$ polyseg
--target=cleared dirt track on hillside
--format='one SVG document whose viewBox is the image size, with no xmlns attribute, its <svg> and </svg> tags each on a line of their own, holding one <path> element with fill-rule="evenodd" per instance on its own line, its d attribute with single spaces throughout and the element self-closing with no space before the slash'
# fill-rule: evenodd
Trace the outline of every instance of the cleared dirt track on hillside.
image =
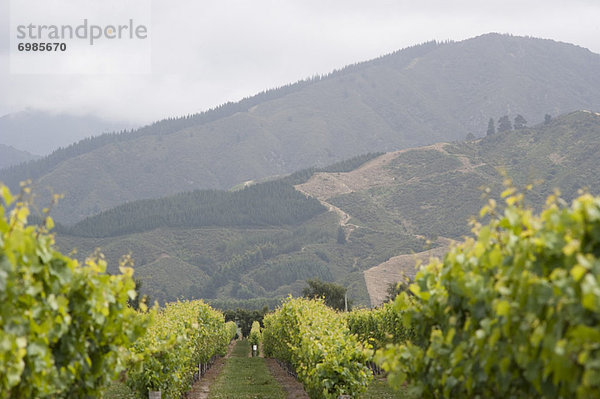
<svg viewBox="0 0 600 399">
<path fill-rule="evenodd" d="M 344 173 L 334 173 L 322 172 L 316 173 L 305 183 L 295 186 L 298 190 L 321 200 L 325 200 L 339 195 L 346 194 L 356 191 L 360 191 L 375 187 L 391 184 L 395 178 L 385 169 L 385 165 L 395 158 L 401 153 L 408 150 L 402 150 L 384 154 L 370 161 L 353 171 Z"/>
<path fill-rule="evenodd" d="M 409 279 L 413 280 L 417 271 L 416 265 L 419 261 L 422 264 L 428 262 L 430 258 L 435 257 L 441 258 L 448 250 L 453 241 L 446 238 L 439 238 L 438 243 L 439 247 L 429 250 L 413 254 L 409 254 L 393 257 L 381 264 L 363 272 L 372 307 L 373 306 L 379 306 L 384 302 L 387 296 L 387 290 L 390 284 Z"/>
<path fill-rule="evenodd" d="M 362 192 L 372 188 L 395 185 L 402 186 L 403 182 L 414 184 L 419 182 L 420 178 L 416 175 L 407 180 L 400 175 L 395 176 L 389 166 L 397 158 L 403 154 L 412 151 L 436 151 L 442 154 L 455 157 L 460 163 L 453 171 L 464 173 L 478 173 L 476 169 L 484 164 L 473 165 L 468 157 L 459 153 L 449 153 L 447 149 L 448 143 L 438 143 L 427 146 L 401 150 L 384 154 L 366 163 L 360 167 L 350 172 L 340 173 L 321 172 L 315 174 L 305 183 L 295 186 L 297 190 L 316 198 L 331 212 L 335 212 L 339 217 L 339 224 L 344 228 L 347 237 L 360 226 L 349 223 L 352 215 L 328 202 L 331 198 L 355 192 Z M 446 238 L 440 238 L 437 242 L 437 247 L 420 253 L 400 255 L 391 258 L 387 261 L 363 272 L 372 306 L 378 306 L 385 300 L 389 284 L 409 279 L 413 279 L 417 270 L 415 266 L 418 262 L 425 263 L 432 257 L 442 257 L 453 241 Z M 410 224 L 399 215 L 398 218 L 404 226 L 408 226 L 406 230 L 411 231 Z M 439 173 L 447 173 L 446 169 Z"/>
<path fill-rule="evenodd" d="M 372 188 L 394 184 L 399 184 L 398 177 L 393 175 L 387 167 L 390 163 L 400 155 L 407 152 L 414 151 L 434 150 L 444 154 L 449 155 L 445 148 L 449 143 L 437 143 L 432 145 L 407 149 L 386 153 L 368 162 L 356 169 L 350 172 L 339 173 L 323 172 L 315 173 L 307 182 L 295 186 L 297 190 L 324 201 L 333 197 L 358 191 L 363 191 Z M 459 154 L 451 154 L 457 158 L 463 166 L 456 171 L 465 173 L 473 172 L 475 168 L 483 165 L 472 165 L 466 156 Z"/>
</svg>

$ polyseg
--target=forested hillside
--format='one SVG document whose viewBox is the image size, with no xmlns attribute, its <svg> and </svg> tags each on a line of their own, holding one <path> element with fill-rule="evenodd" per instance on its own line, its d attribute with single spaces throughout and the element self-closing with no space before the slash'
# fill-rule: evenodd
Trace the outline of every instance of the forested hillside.
<svg viewBox="0 0 600 399">
<path fill-rule="evenodd" d="M 70 234 L 88 237 L 105 237 L 145 231 L 160 227 L 246 226 L 273 226 L 298 224 L 309 219 L 326 210 L 316 199 L 307 197 L 294 189 L 292 185 L 278 181 L 249 186 L 235 192 L 219 191 L 197 191 L 179 194 L 174 197 L 162 199 L 142 200 L 120 206 L 85 219 L 66 231 Z"/>
<path fill-rule="evenodd" d="M 464 139 L 467 134 L 484 135 L 490 117 L 523 115 L 531 124 L 543 120 L 545 114 L 555 115 L 577 109 L 600 109 L 600 56 L 580 47 L 548 40 L 489 34 L 460 42 L 428 43 L 410 48 L 370 61 L 354 65 L 328 75 L 263 93 L 235 104 L 226 104 L 203 114 L 159 122 L 137 131 L 90 140 L 54 154 L 39 162 L 1 172 L 0 179 L 12 185 L 26 178 L 33 178 L 41 191 L 51 187 L 54 191 L 66 194 L 64 201 L 55 209 L 57 220 L 70 224 L 125 202 L 146 198 L 153 198 L 196 189 L 229 188 L 245 181 L 289 173 L 306 167 L 327 165 L 349 157 L 371 151 L 390 151 L 438 142 Z"/>
<path fill-rule="evenodd" d="M 63 250 L 78 248 L 78 256 L 85 256 L 99 246 L 112 261 L 130 251 L 136 262 L 136 273 L 144 282 L 145 290 L 158 300 L 170 300 L 179 296 L 227 299 L 270 298 L 300 292 L 305 279 L 314 277 L 343 283 L 359 305 L 370 302 L 362 272 L 399 255 L 421 251 L 428 248 L 426 241 L 444 237 L 458 239 L 470 233 L 467 220 L 478 212 L 484 202 L 485 186 L 497 197 L 502 187 L 503 171 L 520 187 L 534 183 L 526 198 L 535 206 L 558 186 L 567 200 L 574 198 L 578 190 L 587 188 L 596 194 L 600 183 L 600 169 L 595 159 L 600 150 L 600 114 L 581 110 L 551 120 L 533 127 L 507 131 L 471 141 L 441 144 L 384 154 L 373 159 L 367 156 L 334 166 L 292 175 L 277 181 L 259 184 L 233 193 L 200 193 L 214 198 L 237 198 L 247 204 L 240 209 L 262 209 L 261 200 L 275 215 L 264 214 L 255 225 L 248 225 L 248 214 L 231 209 L 223 214 L 230 225 L 185 225 L 187 218 L 172 218 L 182 224 L 155 223 L 129 234 L 106 229 L 101 235 L 113 235 L 102 238 L 90 238 L 59 234 L 57 240 Z M 141 222 L 144 214 L 186 214 L 185 207 L 205 211 L 204 202 L 193 202 L 199 193 L 189 193 L 161 200 L 135 202 L 104 213 L 79 224 L 73 229 L 115 225 L 117 220 Z M 277 212 L 289 206 L 307 210 L 293 222 L 275 223 Z M 332 212 L 322 212 L 322 207 L 298 192 L 291 191 L 290 179 L 298 184 L 296 189 L 320 199 Z M 168 205 L 169 212 L 163 213 L 157 206 Z M 351 172 L 344 168 L 343 164 L 355 166 Z M 228 208 L 216 206 L 212 210 Z"/>
</svg>

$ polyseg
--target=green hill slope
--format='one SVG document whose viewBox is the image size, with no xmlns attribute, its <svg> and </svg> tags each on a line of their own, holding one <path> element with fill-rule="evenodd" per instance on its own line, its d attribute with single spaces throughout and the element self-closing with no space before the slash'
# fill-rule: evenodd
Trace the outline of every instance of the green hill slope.
<svg viewBox="0 0 600 399">
<path fill-rule="evenodd" d="M 153 198 L 193 189 L 228 188 L 244 181 L 290 172 L 313 165 L 324 165 L 368 151 L 389 151 L 437 142 L 463 139 L 467 133 L 482 134 L 490 117 L 521 114 L 529 121 L 540 121 L 546 113 L 554 115 L 577 109 L 600 109 L 600 56 L 580 47 L 548 40 L 490 34 L 456 43 L 428 43 L 349 67 L 326 76 L 264 93 L 236 104 L 229 104 L 205 114 L 167 121 L 124 135 L 107 136 L 74 147 L 48 160 L 0 173 L 0 180 L 14 183 L 25 177 L 34 177 L 41 188 L 52 187 L 55 192 L 66 193 L 66 198 L 56 210 L 56 217 L 67 224 L 125 202 L 143 198 Z"/>
<path fill-rule="evenodd" d="M 457 238 L 470 232 L 465 220 L 476 214 L 481 206 L 482 187 L 489 187 L 496 198 L 502 189 L 502 170 L 520 187 L 533 182 L 535 187 L 527 197 L 535 207 L 558 187 L 568 201 L 575 197 L 579 189 L 588 189 L 596 192 L 600 186 L 600 168 L 597 164 L 600 151 L 600 114 L 578 111 L 558 118 L 546 125 L 503 133 L 473 141 L 440 144 L 388 154 L 369 172 L 369 164 L 347 174 L 317 174 L 298 188 L 306 193 L 315 195 L 350 214 L 357 225 L 375 228 L 385 223 L 402 223 L 409 233 Z M 366 172 L 377 175 L 380 181 L 360 186 Z"/>
<path fill-rule="evenodd" d="M 488 186 L 496 197 L 502 188 L 501 168 L 520 186 L 536 182 L 527 199 L 537 206 L 558 186 L 566 199 L 573 198 L 579 189 L 587 188 L 597 195 L 600 185 L 600 114 L 580 110 L 557 118 L 549 123 L 466 142 L 443 143 L 384 154 L 361 164 L 353 170 L 333 168 L 331 172 L 315 170 L 282 179 L 277 185 L 292 180 L 298 190 L 319 199 L 332 212 L 322 212 L 293 224 L 282 223 L 257 226 L 163 226 L 118 236 L 95 238 L 59 234 L 57 241 L 64 250 L 77 249 L 82 257 L 100 246 L 114 265 L 119 256 L 131 252 L 137 264 L 136 272 L 145 282 L 144 286 L 155 299 L 168 300 L 180 296 L 228 299 L 265 298 L 299 293 L 307 278 L 314 277 L 341 282 L 350 288 L 350 295 L 360 304 L 369 304 L 369 296 L 362 273 L 398 255 L 419 252 L 427 248 L 426 240 L 444 237 L 458 239 L 470 232 L 466 221 L 478 212 L 483 203 L 482 188 Z M 113 217 L 111 211 L 89 219 L 100 226 Z M 255 191 L 245 190 L 248 194 L 255 193 L 267 203 L 271 201 L 259 183 Z M 144 201 L 120 209 L 118 214 L 127 219 L 124 209 L 144 209 Z M 340 241 L 340 228 L 344 235 Z"/>
</svg>

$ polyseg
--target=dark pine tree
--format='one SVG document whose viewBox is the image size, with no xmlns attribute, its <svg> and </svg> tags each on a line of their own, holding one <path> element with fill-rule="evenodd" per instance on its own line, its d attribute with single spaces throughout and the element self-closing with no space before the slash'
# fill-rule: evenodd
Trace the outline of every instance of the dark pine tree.
<svg viewBox="0 0 600 399">
<path fill-rule="evenodd" d="M 514 129 L 517 130 L 526 128 L 527 122 L 525 118 L 521 115 L 519 114 L 515 117 L 514 122 Z"/>
<path fill-rule="evenodd" d="M 506 115 L 499 118 L 498 123 L 498 133 L 500 133 L 513 130 L 512 129 L 512 125 L 508 115 Z"/>
<path fill-rule="evenodd" d="M 490 118 L 488 124 L 487 132 L 487 136 L 490 136 L 496 133 L 495 125 L 494 122 L 493 118 Z"/>
</svg>

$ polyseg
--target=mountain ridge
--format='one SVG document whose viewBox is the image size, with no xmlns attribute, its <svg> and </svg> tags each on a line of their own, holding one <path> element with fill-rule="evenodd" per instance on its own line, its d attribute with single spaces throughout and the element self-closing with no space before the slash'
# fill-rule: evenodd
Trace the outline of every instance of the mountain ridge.
<svg viewBox="0 0 600 399">
<path fill-rule="evenodd" d="M 0 170 L 6 168 L 40 158 L 39 156 L 29 153 L 29 152 L 20 150 L 8 145 L 2 144 L 0 142 Z"/>
<path fill-rule="evenodd" d="M 91 137 L 109 131 L 122 131 L 132 127 L 131 123 L 120 121 L 114 121 L 90 115 L 77 115 L 65 113 L 56 113 L 34 109 L 28 109 L 21 111 L 0 116 L 0 143 L 12 146 L 20 150 L 27 151 L 40 157 L 45 156 L 63 147 L 68 146 L 74 142 L 78 142 L 85 138 Z"/>
<path fill-rule="evenodd" d="M 164 135 L 146 135 L 122 142 L 111 142 L 99 148 L 60 161 L 50 169 L 44 169 L 36 181 L 37 187 L 52 187 L 54 191 L 68 194 L 57 210 L 57 220 L 72 223 L 121 203 L 143 198 L 153 198 L 193 189 L 229 188 L 241 182 L 290 172 L 313 165 L 325 165 L 369 151 L 389 151 L 464 138 L 467 133 L 482 135 L 490 117 L 521 114 L 531 121 L 541 120 L 546 113 L 553 115 L 581 108 L 600 109 L 600 78 L 595 71 L 600 70 L 600 56 L 579 47 L 547 40 L 490 34 L 459 42 L 425 44 L 352 66 L 322 78 L 306 83 L 282 96 L 271 93 L 272 98 L 207 123 L 190 126 Z M 0 179 L 16 183 L 28 174 L 16 169 L 0 174 Z"/>
</svg>

